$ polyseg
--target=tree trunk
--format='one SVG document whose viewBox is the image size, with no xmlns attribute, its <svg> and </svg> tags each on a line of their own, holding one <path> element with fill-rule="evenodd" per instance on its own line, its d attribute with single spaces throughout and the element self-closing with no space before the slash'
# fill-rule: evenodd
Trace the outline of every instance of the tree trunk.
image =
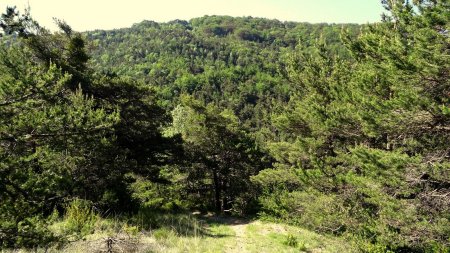
<svg viewBox="0 0 450 253">
<path fill-rule="evenodd" d="M 222 213 L 223 209 L 223 207 L 221 201 L 221 187 L 219 177 L 217 171 L 214 171 L 213 174 L 214 185 L 215 195 L 215 206 L 217 214 Z"/>
</svg>

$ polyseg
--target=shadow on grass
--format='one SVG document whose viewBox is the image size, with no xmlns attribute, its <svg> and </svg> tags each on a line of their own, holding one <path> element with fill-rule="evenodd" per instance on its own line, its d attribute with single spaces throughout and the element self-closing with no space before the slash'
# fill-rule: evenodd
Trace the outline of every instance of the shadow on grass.
<svg viewBox="0 0 450 253">
<path fill-rule="evenodd" d="M 221 216 L 198 216 L 198 219 L 203 221 L 207 223 L 207 224 L 226 225 L 231 225 L 229 226 L 236 225 L 242 225 L 250 223 L 253 220 L 250 218 L 246 218 L 230 216 L 225 216 L 219 215 Z"/>
<path fill-rule="evenodd" d="M 179 236 L 186 237 L 194 237 L 198 236 L 218 238 L 229 237 L 233 236 L 228 229 L 213 229 L 213 227 L 222 225 L 229 226 L 247 224 L 253 220 L 249 219 L 228 216 L 195 215 L 189 214 L 174 214 L 158 212 L 141 212 L 136 216 L 134 218 L 134 224 L 140 227 L 140 229 L 153 231 L 159 229 L 168 229 L 174 232 Z"/>
<path fill-rule="evenodd" d="M 204 227 L 207 231 L 210 227 L 215 226 L 219 226 L 223 225 L 225 226 L 244 225 L 249 223 L 253 220 L 249 218 L 236 217 L 232 216 L 225 216 L 221 215 L 217 216 L 212 216 L 208 215 L 210 216 L 198 216 L 199 220 L 204 222 Z M 230 237 L 235 236 L 228 233 L 221 234 L 216 232 L 216 234 L 208 234 L 208 236 L 217 238 L 218 237 Z"/>
</svg>

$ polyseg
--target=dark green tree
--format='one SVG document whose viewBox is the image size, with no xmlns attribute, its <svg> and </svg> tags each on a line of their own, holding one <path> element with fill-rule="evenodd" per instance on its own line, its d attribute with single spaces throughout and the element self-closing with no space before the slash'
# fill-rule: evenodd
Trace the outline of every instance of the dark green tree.
<svg viewBox="0 0 450 253">
<path fill-rule="evenodd" d="M 30 55 L 26 48 L 19 46 L 1 47 L 0 74 L 0 171 L 1 175 L 0 198 L 0 239 L 1 245 L 9 247 L 17 245 L 31 246 L 37 244 L 46 244 L 48 240 L 42 218 L 49 214 L 64 198 L 72 195 L 77 183 L 87 173 L 80 174 L 84 167 L 96 160 L 95 151 L 108 148 L 112 143 L 107 137 L 113 133 L 113 127 L 120 119 L 117 111 L 108 111 L 98 107 L 93 99 L 84 95 L 80 88 L 72 91 L 68 88 L 71 78 L 70 74 L 64 73 L 53 64 L 46 67 L 29 61 Z"/>
<path fill-rule="evenodd" d="M 269 164 L 267 159 L 247 133 L 240 129 L 236 116 L 230 111 L 221 111 L 212 105 L 204 106 L 198 101 L 187 98 L 184 105 L 177 106 L 173 111 L 173 126 L 167 131 L 172 134 L 181 134 L 184 141 L 184 148 L 189 161 L 185 169 L 187 176 L 187 190 L 191 194 L 200 194 L 198 202 L 204 202 L 204 198 L 209 199 L 209 207 L 214 207 L 217 213 L 222 213 L 226 210 L 241 214 L 251 210 L 251 201 L 254 196 L 249 180 L 250 177 Z"/>
<path fill-rule="evenodd" d="M 1 175 L 0 196 L 0 242 L 3 247 L 45 245 L 55 239 L 46 228 L 45 218 L 56 208 L 60 209 L 65 206 L 65 202 L 77 197 L 90 200 L 99 210 L 124 211 L 133 211 L 129 188 L 132 178 L 126 175 L 135 173 L 150 180 L 158 180 L 160 166 L 171 162 L 177 149 L 177 139 L 163 137 L 161 131 L 171 118 L 156 104 L 152 88 L 127 78 L 123 78 L 110 74 L 95 73 L 89 66 L 84 40 L 81 34 L 73 32 L 67 24 L 57 21 L 62 32 L 53 34 L 40 27 L 27 16 L 21 16 L 13 9 L 9 9 L 0 21 L 5 35 L 2 39 L 0 65 L 0 171 Z"/>
</svg>

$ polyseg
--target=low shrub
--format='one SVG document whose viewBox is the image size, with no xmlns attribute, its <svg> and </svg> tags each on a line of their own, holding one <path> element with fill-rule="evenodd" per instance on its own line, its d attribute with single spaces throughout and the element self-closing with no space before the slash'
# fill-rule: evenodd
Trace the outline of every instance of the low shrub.
<svg viewBox="0 0 450 253">
<path fill-rule="evenodd" d="M 99 215 L 94 209 L 91 202 L 81 199 L 75 199 L 67 205 L 64 217 L 65 222 L 64 227 L 65 233 L 69 234 L 73 234 L 78 237 L 82 237 L 86 235 L 90 234 L 94 232 L 96 222 L 99 220 Z"/>
<path fill-rule="evenodd" d="M 298 244 L 298 240 L 297 237 L 291 234 L 288 234 L 285 241 L 284 240 L 284 244 L 285 244 L 292 247 L 297 247 L 299 243 Z"/>
</svg>

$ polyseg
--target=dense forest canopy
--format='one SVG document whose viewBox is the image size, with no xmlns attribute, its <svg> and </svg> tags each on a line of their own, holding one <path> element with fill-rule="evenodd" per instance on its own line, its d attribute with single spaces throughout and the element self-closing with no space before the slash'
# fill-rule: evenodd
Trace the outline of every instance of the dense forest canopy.
<svg viewBox="0 0 450 253">
<path fill-rule="evenodd" d="M 64 21 L 56 21 L 61 31 L 52 33 L 41 27 L 27 13 L 21 14 L 11 7 L 1 16 L 0 61 L 0 246 L 6 248 L 48 246 L 65 240 L 74 233 L 81 237 L 90 231 L 82 224 L 62 233 L 55 233 L 50 227 L 56 218 L 69 217 L 74 208 L 96 212 L 105 217 L 113 213 L 129 218 L 131 222 L 150 213 L 195 211 L 258 217 L 293 224 L 325 234 L 339 236 L 353 240 L 361 252 L 448 252 L 450 248 L 450 58 L 450 3 L 446 0 L 417 0 L 413 1 L 382 1 L 387 11 L 380 23 L 364 25 L 346 24 L 308 24 L 247 17 L 207 16 L 186 21 L 176 20 L 166 23 L 144 21 L 125 29 L 76 33 Z M 137 223 L 141 230 L 155 225 Z"/>
<path fill-rule="evenodd" d="M 268 115 L 276 108 L 289 101 L 292 88 L 286 69 L 287 62 L 292 53 L 302 46 L 301 50 L 310 51 L 318 40 L 322 40 L 333 54 L 349 57 L 349 53 L 339 39 L 342 30 L 346 30 L 355 38 L 362 26 L 351 24 L 315 24 L 288 22 L 247 17 L 243 18 L 236 18 L 225 16 L 207 16 L 186 21 L 177 20 L 167 23 L 158 23 L 150 21 L 144 21 L 130 28 L 108 31 L 100 30 L 86 33 L 87 39 L 92 42 L 92 64 L 101 71 L 112 71 L 118 74 L 140 79 L 157 86 L 162 106 L 173 109 L 181 94 L 189 94 L 206 103 L 212 103 L 221 108 L 232 110 L 249 130 L 260 133 L 262 128 L 269 128 Z"/>
</svg>

